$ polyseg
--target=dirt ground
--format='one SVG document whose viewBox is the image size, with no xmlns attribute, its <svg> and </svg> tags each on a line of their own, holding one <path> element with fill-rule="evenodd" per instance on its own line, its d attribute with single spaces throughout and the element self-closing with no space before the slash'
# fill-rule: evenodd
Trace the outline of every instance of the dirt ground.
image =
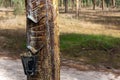
<svg viewBox="0 0 120 80">
<path fill-rule="evenodd" d="M 108 11 L 94 10 L 96 11 L 92 10 L 87 9 L 89 10 L 81 10 L 79 16 L 78 21 L 77 19 L 73 19 L 75 18 L 75 14 L 71 13 L 61 13 L 60 15 L 59 22 L 60 32 L 63 33 L 71 33 L 86 34 L 97 34 L 116 37 L 120 37 L 120 21 L 119 23 L 120 19 L 120 11 L 118 10 Z"/>
<path fill-rule="evenodd" d="M 61 69 L 61 76 L 60 74 L 61 79 L 59 80 L 120 80 L 120 76 L 114 74 L 110 72 L 106 72 L 92 71 L 79 71 L 73 68 L 69 68 L 69 67 L 62 66 Z M 24 75 L 23 68 L 21 62 L 22 61 L 18 59 L 16 60 L 11 59 L 7 57 L 1 57 L 0 60 L 0 79 L 3 80 L 26 80 L 26 76 Z"/>
</svg>

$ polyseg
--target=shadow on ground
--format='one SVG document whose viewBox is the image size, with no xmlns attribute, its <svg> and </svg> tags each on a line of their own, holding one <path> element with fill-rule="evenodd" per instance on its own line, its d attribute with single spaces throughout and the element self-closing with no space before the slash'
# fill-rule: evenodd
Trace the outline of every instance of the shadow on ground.
<svg viewBox="0 0 120 80">
<path fill-rule="evenodd" d="M 117 26 L 117 28 L 113 28 L 118 30 L 119 29 L 120 29 L 119 25 L 120 27 L 120 15 L 119 17 L 120 13 L 120 10 L 111 10 L 107 11 L 97 10 L 85 9 L 87 10 L 81 10 L 79 13 L 79 20 L 82 20 L 90 22 L 97 24 L 100 24 L 110 26 L 108 25 L 113 26 Z M 71 11 L 71 10 L 67 13 L 72 14 L 74 15 L 72 15 L 74 18 L 75 14 L 75 11 Z M 66 13 L 65 13 L 63 9 L 60 9 L 60 14 L 68 14 Z M 112 27 L 105 27 L 108 28 L 112 28 L 113 29 Z"/>
<path fill-rule="evenodd" d="M 100 35 L 94 35 L 76 34 L 61 34 L 60 37 L 60 46 L 62 54 L 62 57 L 69 59 L 72 59 L 79 62 L 79 61 L 85 63 L 85 64 L 89 64 L 97 66 L 99 66 L 103 65 L 107 67 L 119 68 L 120 66 L 120 38 L 116 38 L 108 36 Z M 25 52 L 26 46 L 26 39 L 25 30 L 21 29 L 14 29 L 16 30 L 10 29 L 1 29 L 0 32 L 0 52 L 9 52 L 9 54 L 10 56 L 15 55 L 13 56 L 18 56 L 22 53 Z"/>
<path fill-rule="evenodd" d="M 95 67 L 99 67 L 103 66 L 107 68 L 115 68 L 120 69 L 120 62 L 119 64 L 120 60 L 120 38 L 116 38 L 108 36 L 100 35 L 93 35 L 77 34 L 62 34 L 60 37 L 60 41 L 61 47 L 62 57 L 68 59 L 68 60 L 71 59 L 76 61 L 77 62 L 81 62 L 85 64 L 89 64 L 95 66 Z"/>
<path fill-rule="evenodd" d="M 93 23 L 101 24 L 108 25 L 118 26 L 117 29 L 120 29 L 119 24 L 120 26 L 120 21 L 119 23 L 120 19 L 120 16 L 115 16 L 114 14 L 117 13 L 119 12 L 113 12 L 107 11 L 109 12 L 105 11 L 101 12 L 103 11 L 97 11 L 99 12 L 80 12 L 79 20 L 80 19 L 84 19 L 85 21 L 89 21 Z M 108 14 L 113 14 L 113 15 L 112 16 Z M 120 15 L 120 12 L 119 13 Z"/>
<path fill-rule="evenodd" d="M 7 52 L 9 53 L 9 55 L 15 54 L 13 55 L 18 55 L 24 52 L 25 50 L 26 40 L 25 36 L 26 38 L 25 31 L 24 29 L 0 29 L 0 51 L 1 53 L 4 52 L 2 53 Z"/>
</svg>

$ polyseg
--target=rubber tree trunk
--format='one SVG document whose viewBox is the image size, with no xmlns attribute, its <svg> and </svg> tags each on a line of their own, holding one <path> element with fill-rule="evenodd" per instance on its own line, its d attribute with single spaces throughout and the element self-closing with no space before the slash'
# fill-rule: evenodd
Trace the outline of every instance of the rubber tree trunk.
<svg viewBox="0 0 120 80">
<path fill-rule="evenodd" d="M 64 1 L 63 0 L 59 0 L 60 7 L 64 8 L 63 7 L 64 5 Z"/>
<path fill-rule="evenodd" d="M 79 4 L 79 0 L 76 0 L 76 16 L 78 19 L 79 15 L 79 6 L 80 8 Z"/>
<path fill-rule="evenodd" d="M 79 10 L 81 10 L 82 6 L 82 0 L 79 0 Z"/>
<path fill-rule="evenodd" d="M 65 13 L 69 12 L 68 11 L 68 0 L 64 0 L 65 6 Z"/>
<path fill-rule="evenodd" d="M 111 3 L 111 1 L 109 0 L 105 0 L 106 6 L 108 9 Z"/>
<path fill-rule="evenodd" d="M 86 0 L 86 7 L 90 6 L 89 5 L 89 0 Z"/>
<path fill-rule="evenodd" d="M 72 0 L 69 0 L 69 6 L 71 10 L 72 7 Z"/>
<path fill-rule="evenodd" d="M 112 0 L 112 7 L 114 8 L 116 5 L 115 6 L 116 0 Z"/>
<path fill-rule="evenodd" d="M 10 0 L 10 7 L 12 7 L 12 0 Z"/>
<path fill-rule="evenodd" d="M 96 0 L 92 0 L 93 6 L 93 10 L 95 10 L 96 2 Z"/>
<path fill-rule="evenodd" d="M 75 3 L 74 1 L 76 0 L 71 0 L 72 2 L 72 11 L 74 11 Z"/>
<path fill-rule="evenodd" d="M 106 1 L 102 0 L 102 10 L 104 10 L 105 6 L 105 2 Z"/>
<path fill-rule="evenodd" d="M 63 9 L 64 5 L 64 0 L 61 0 L 61 6 Z"/>
<path fill-rule="evenodd" d="M 36 49 L 40 49 L 38 48 L 42 45 L 44 45 L 44 47 L 38 54 L 37 70 L 35 75 L 31 76 L 27 76 L 27 80 L 60 80 L 60 67 L 59 50 L 59 32 L 57 24 L 58 7 L 58 0 L 48 0 L 48 9 L 46 9 L 46 0 L 40 0 L 39 9 L 40 7 L 38 16 L 39 20 L 38 23 L 34 23 L 33 21 L 28 18 L 27 19 L 27 26 L 26 30 L 27 34 L 27 45 L 29 45 L 35 48 Z M 25 0 L 26 6 L 26 12 L 28 11 L 29 5 L 28 7 L 28 2 L 26 2 L 30 0 Z M 46 16 L 46 12 L 48 12 L 48 19 Z M 49 26 L 45 24 L 48 20 Z M 28 14 L 27 12 L 27 14 L 26 17 Z"/>
</svg>

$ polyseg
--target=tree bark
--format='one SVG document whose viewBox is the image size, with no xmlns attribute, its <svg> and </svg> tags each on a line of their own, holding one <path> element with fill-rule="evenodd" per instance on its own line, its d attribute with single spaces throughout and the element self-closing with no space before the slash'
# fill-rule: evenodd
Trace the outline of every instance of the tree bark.
<svg viewBox="0 0 120 80">
<path fill-rule="evenodd" d="M 86 0 L 86 7 L 90 6 L 89 5 L 89 0 Z"/>
<path fill-rule="evenodd" d="M 105 5 L 105 1 L 103 0 L 102 1 L 102 10 L 104 10 Z"/>
<path fill-rule="evenodd" d="M 62 6 L 62 9 L 64 5 L 63 0 L 59 0 L 59 4 L 61 8 Z"/>
<path fill-rule="evenodd" d="M 93 10 L 95 10 L 96 2 L 96 0 L 92 0 L 93 6 Z"/>
<path fill-rule="evenodd" d="M 75 4 L 74 0 L 72 0 L 72 12 L 74 10 Z"/>
<path fill-rule="evenodd" d="M 79 4 L 79 0 L 76 0 L 76 16 L 78 19 L 79 15 L 79 9 L 80 5 Z"/>
<path fill-rule="evenodd" d="M 69 12 L 68 11 L 68 0 L 64 0 L 65 4 L 65 13 Z"/>
<path fill-rule="evenodd" d="M 112 0 L 112 7 L 114 8 L 116 5 L 115 6 L 116 0 Z"/>
<path fill-rule="evenodd" d="M 58 0 L 47 0 L 48 2 L 47 1 L 48 5 L 48 9 L 46 6 L 46 0 L 40 0 L 40 4 L 38 5 L 40 9 L 39 10 L 37 16 L 39 20 L 38 23 L 34 23 L 33 21 L 28 18 L 27 19 L 27 25 L 26 29 L 27 35 L 27 45 L 29 45 L 35 48 L 35 49 L 39 49 L 41 45 L 44 45 L 43 49 L 38 53 L 37 71 L 36 71 L 35 75 L 31 76 L 27 76 L 27 80 L 60 80 L 60 67 L 59 50 L 59 32 L 57 24 L 58 7 Z M 30 0 L 25 0 L 26 6 L 26 12 L 28 11 L 29 7 L 28 2 Z M 48 17 L 46 17 L 46 13 L 48 13 Z M 29 14 L 27 12 L 26 16 Z M 47 24 L 48 21 L 48 26 Z"/>
<path fill-rule="evenodd" d="M 82 0 L 79 0 L 79 8 L 81 11 L 82 5 Z"/>
<path fill-rule="evenodd" d="M 64 0 L 61 0 L 61 6 L 63 9 L 64 5 Z"/>
</svg>

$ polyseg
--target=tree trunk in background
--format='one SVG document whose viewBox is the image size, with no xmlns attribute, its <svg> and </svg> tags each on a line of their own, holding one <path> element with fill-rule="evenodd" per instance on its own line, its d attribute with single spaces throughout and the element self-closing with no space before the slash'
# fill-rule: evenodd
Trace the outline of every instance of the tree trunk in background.
<svg viewBox="0 0 120 80">
<path fill-rule="evenodd" d="M 69 0 L 69 5 L 71 9 L 72 4 L 72 0 Z"/>
<path fill-rule="evenodd" d="M 60 4 L 59 2 L 60 6 L 61 7 L 63 8 L 64 5 L 63 0 L 59 0 Z"/>
<path fill-rule="evenodd" d="M 68 11 L 68 0 L 64 0 L 65 2 L 65 13 L 69 12 Z"/>
<path fill-rule="evenodd" d="M 76 16 L 78 19 L 79 15 L 79 0 L 76 0 Z"/>
<path fill-rule="evenodd" d="M 75 4 L 75 0 L 72 0 L 72 12 L 74 10 Z"/>
<path fill-rule="evenodd" d="M 96 0 L 92 0 L 93 6 L 93 10 L 95 10 L 96 2 Z"/>
<path fill-rule="evenodd" d="M 79 0 L 79 10 L 81 10 L 82 6 L 82 0 Z"/>
<path fill-rule="evenodd" d="M 111 2 L 110 0 L 105 0 L 105 2 L 108 9 Z"/>
<path fill-rule="evenodd" d="M 10 7 L 12 7 L 12 0 L 10 0 Z"/>
<path fill-rule="evenodd" d="M 60 80 L 60 67 L 59 50 L 59 32 L 57 24 L 58 7 L 58 0 L 48 0 L 48 3 L 53 5 L 54 6 L 49 5 L 48 8 L 48 18 L 47 20 L 46 14 L 46 0 L 40 0 L 40 2 L 39 6 L 41 9 L 40 8 L 38 16 L 40 16 L 39 19 L 40 19 L 38 23 L 35 23 L 31 20 L 27 18 L 27 25 L 26 29 L 27 35 L 27 45 L 29 45 L 35 48 L 35 49 L 39 49 L 42 44 L 45 45 L 43 49 L 38 53 L 38 60 L 37 65 L 38 63 L 37 70 L 37 71 L 35 75 L 31 76 L 27 76 L 27 80 Z M 28 3 L 27 1 L 30 1 L 28 0 L 24 0 L 26 1 L 26 10 L 27 9 L 29 8 Z M 46 21 L 48 21 L 49 25 L 49 29 L 48 26 L 46 25 Z M 50 36 L 47 35 L 50 34 Z M 50 32 L 47 31 L 49 30 Z"/>
<path fill-rule="evenodd" d="M 86 7 L 90 6 L 89 5 L 89 0 L 86 0 Z"/>
<path fill-rule="evenodd" d="M 104 10 L 105 5 L 105 1 L 103 0 L 102 1 L 102 10 Z"/>
<path fill-rule="evenodd" d="M 113 8 L 117 5 L 114 4 L 116 4 L 116 0 L 112 0 L 112 6 Z"/>
<path fill-rule="evenodd" d="M 59 2 L 58 6 L 62 7 L 61 6 L 61 0 L 59 0 L 58 4 Z"/>
<path fill-rule="evenodd" d="M 98 7 L 101 7 L 101 0 L 99 0 Z"/>
<path fill-rule="evenodd" d="M 61 6 L 63 9 L 64 5 L 64 0 L 61 0 Z"/>
</svg>

